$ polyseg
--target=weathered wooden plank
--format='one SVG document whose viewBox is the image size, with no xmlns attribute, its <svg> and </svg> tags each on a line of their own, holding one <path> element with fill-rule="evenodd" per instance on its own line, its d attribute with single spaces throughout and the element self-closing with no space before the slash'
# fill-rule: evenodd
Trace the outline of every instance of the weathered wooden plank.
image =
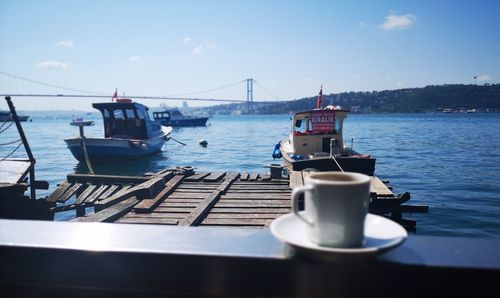
<svg viewBox="0 0 500 298">
<path fill-rule="evenodd" d="M 52 194 L 50 194 L 46 201 L 51 202 L 56 202 L 72 184 L 67 181 L 64 181 L 64 182 L 60 184 Z"/>
<path fill-rule="evenodd" d="M 169 202 L 169 200 L 166 200 L 159 205 L 159 206 L 164 207 L 180 207 L 184 208 L 185 207 L 189 207 L 194 208 L 201 204 L 204 200 L 200 202 Z"/>
<path fill-rule="evenodd" d="M 180 175 L 176 175 L 176 176 L 169 180 L 165 185 L 164 189 L 159 193 L 152 199 L 145 199 L 141 202 L 135 206 L 134 210 L 137 212 L 150 212 L 156 207 L 160 204 L 175 190 L 177 186 L 181 184 L 185 176 Z"/>
<path fill-rule="evenodd" d="M 228 192 L 229 193 L 278 193 L 278 194 L 282 193 L 286 193 L 290 194 L 292 190 L 288 189 L 246 189 L 248 190 L 242 189 L 235 189 L 231 188 Z"/>
<path fill-rule="evenodd" d="M 104 193 L 109 186 L 107 185 L 102 185 L 89 196 L 87 198 L 85 201 L 86 204 L 90 204 L 96 201 L 101 194 Z"/>
<path fill-rule="evenodd" d="M 269 185 L 273 185 L 288 186 L 289 184 L 288 180 L 280 180 L 262 181 L 263 180 L 257 181 L 244 181 L 240 180 L 233 183 L 234 186 L 238 186 L 243 185 L 241 186 L 252 185 L 262 186 Z"/>
<path fill-rule="evenodd" d="M 66 202 L 69 198 L 76 194 L 79 189 L 81 188 L 82 184 L 80 183 L 76 183 L 68 189 L 57 201 L 58 202 L 62 203 Z"/>
<path fill-rule="evenodd" d="M 169 196 L 169 198 L 174 199 L 184 199 L 182 198 L 189 199 L 205 199 L 210 194 L 206 193 L 181 193 L 175 192 Z"/>
<path fill-rule="evenodd" d="M 370 190 L 370 192 L 378 194 L 376 195 L 378 196 L 390 196 L 394 195 L 390 189 L 378 178 L 378 177 L 375 176 L 371 177 Z"/>
<path fill-rule="evenodd" d="M 291 208 L 277 208 L 279 207 L 273 208 L 223 208 L 219 207 L 215 206 L 217 207 L 212 208 L 210 214 L 221 213 L 275 213 L 286 214 L 291 212 Z"/>
<path fill-rule="evenodd" d="M 149 177 L 131 176 L 102 175 L 80 174 L 68 174 L 67 177 L 67 181 L 71 183 L 78 183 L 101 184 L 116 184 L 120 183 L 127 184 L 137 184 L 145 182 L 152 178 Z"/>
<path fill-rule="evenodd" d="M 86 187 L 84 191 L 79 195 L 77 197 L 74 204 L 77 205 L 84 203 L 88 196 L 96 189 L 97 185 L 89 184 L 91 185 L 86 185 Z"/>
<path fill-rule="evenodd" d="M 262 181 L 267 181 L 271 180 L 271 175 L 269 174 L 265 174 L 263 175 L 262 176 Z"/>
<path fill-rule="evenodd" d="M 121 201 L 110 207 L 102 210 L 98 212 L 85 216 L 76 218 L 72 221 L 87 222 L 112 222 L 119 218 L 131 210 L 139 201 L 135 196 L 134 196 L 122 201 Z"/>
<path fill-rule="evenodd" d="M 173 199 L 169 197 L 167 202 L 172 203 L 199 203 L 203 201 L 203 199 Z"/>
<path fill-rule="evenodd" d="M 254 219 L 274 219 L 278 217 L 283 215 L 283 213 L 209 213 L 206 218 L 209 219 L 225 219 L 229 218 Z"/>
<path fill-rule="evenodd" d="M 196 182 L 200 181 L 204 178 L 210 175 L 211 173 L 209 172 L 207 173 L 201 173 L 190 176 L 186 178 L 185 179 L 186 182 Z"/>
<path fill-rule="evenodd" d="M 113 195 L 117 196 L 125 193 L 133 186 L 131 185 L 126 185 L 122 187 L 115 193 Z"/>
<path fill-rule="evenodd" d="M 219 200 L 216 205 L 216 207 L 225 208 L 256 208 L 279 207 L 285 207 L 290 206 L 290 201 L 278 200 L 230 200 L 230 202 L 226 201 L 221 201 Z"/>
<path fill-rule="evenodd" d="M 203 181 L 208 182 L 217 182 L 223 178 L 226 174 L 225 172 L 214 172 L 204 178 L 203 177 Z"/>
<path fill-rule="evenodd" d="M 99 196 L 99 198 L 100 200 L 105 199 L 111 195 L 117 190 L 119 186 L 117 185 L 111 185 L 104 193 Z"/>
<path fill-rule="evenodd" d="M 194 210 L 194 207 L 190 208 L 182 207 L 162 207 L 161 205 L 156 208 L 155 207 L 154 213 L 188 213 L 188 214 Z"/>
<path fill-rule="evenodd" d="M 273 221 L 270 219 L 206 219 L 202 221 L 201 225 L 214 225 L 235 226 L 265 226 L 269 223 L 267 222 Z"/>
<path fill-rule="evenodd" d="M 260 193 L 256 194 L 238 193 L 231 193 L 229 192 L 224 195 L 224 198 L 239 199 L 270 199 L 268 200 L 277 199 L 290 199 L 290 194 L 278 194 Z"/>
<path fill-rule="evenodd" d="M 247 172 L 243 172 L 240 177 L 240 181 L 245 181 L 249 179 L 249 173 Z"/>
<path fill-rule="evenodd" d="M 132 211 L 121 217 L 124 218 L 167 218 L 178 219 L 182 219 L 188 215 L 190 213 L 184 212 L 186 213 L 168 213 L 160 212 L 162 213 L 157 212 L 147 213 L 136 213 Z"/>
<path fill-rule="evenodd" d="M 179 193 L 211 193 L 217 188 L 205 189 L 189 189 L 184 188 L 180 189 L 176 189 L 176 192 Z"/>
<path fill-rule="evenodd" d="M 179 221 L 178 219 L 166 218 L 135 218 L 125 217 L 117 220 L 116 223 L 121 223 L 142 224 L 154 224 L 173 225 L 177 225 Z"/>
<path fill-rule="evenodd" d="M 252 173 L 249 178 L 248 180 L 251 181 L 256 181 L 260 176 L 260 174 L 258 173 Z"/>
<path fill-rule="evenodd" d="M 231 190 L 286 190 L 291 191 L 291 190 L 288 185 L 275 185 L 271 184 L 261 185 L 250 184 L 246 185 L 234 185 L 234 184 L 231 186 Z"/>
<path fill-rule="evenodd" d="M 217 202 L 221 195 L 225 193 L 226 191 L 235 180 L 238 179 L 239 175 L 238 173 L 229 173 L 224 180 L 224 182 L 220 185 L 216 191 L 208 197 L 201 203 L 184 219 L 178 224 L 183 225 L 196 225 L 200 223 L 204 217 Z"/>
<path fill-rule="evenodd" d="M 206 190 L 204 189 L 212 190 L 217 188 L 218 186 L 219 185 L 207 184 L 209 183 L 201 184 L 190 184 L 184 183 L 177 187 L 177 190 L 200 190 L 198 189 Z"/>
<path fill-rule="evenodd" d="M 141 199 L 149 197 L 153 197 L 162 190 L 165 184 L 165 180 L 161 177 L 156 177 L 147 181 L 135 186 L 130 188 L 126 191 L 120 194 L 116 194 L 109 197 L 103 200 L 99 201 L 94 204 L 94 208 L 99 211 L 107 207 L 117 203 L 133 196 L 138 197 L 136 198 Z"/>
<path fill-rule="evenodd" d="M 289 175 L 289 184 L 292 189 L 299 186 L 302 186 L 304 182 L 303 179 L 302 172 L 300 171 L 291 171 L 291 173 Z"/>
</svg>

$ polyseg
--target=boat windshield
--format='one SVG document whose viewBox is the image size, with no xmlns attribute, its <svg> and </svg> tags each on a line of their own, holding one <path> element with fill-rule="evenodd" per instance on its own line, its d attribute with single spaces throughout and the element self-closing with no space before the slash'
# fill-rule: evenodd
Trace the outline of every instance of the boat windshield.
<svg viewBox="0 0 500 298">
<path fill-rule="evenodd" d="M 310 113 L 297 115 L 295 118 L 294 128 L 293 129 L 294 135 L 315 135 L 332 134 L 336 134 L 337 128 L 336 120 L 334 111 L 326 110 L 318 110 Z"/>
</svg>

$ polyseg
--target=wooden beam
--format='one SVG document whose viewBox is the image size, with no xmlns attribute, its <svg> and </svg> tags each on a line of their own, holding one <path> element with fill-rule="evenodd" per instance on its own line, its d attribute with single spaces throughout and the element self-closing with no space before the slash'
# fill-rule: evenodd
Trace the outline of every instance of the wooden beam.
<svg viewBox="0 0 500 298">
<path fill-rule="evenodd" d="M 154 197 L 162 189 L 165 184 L 165 181 L 163 177 L 156 177 L 151 179 L 133 187 L 129 188 L 127 191 L 115 194 L 103 200 L 99 201 L 94 204 L 94 208 L 98 211 L 102 210 L 110 206 L 133 196 L 137 197 L 140 201 L 141 200 L 148 197 Z"/>
<path fill-rule="evenodd" d="M 86 222 L 112 222 L 119 218 L 130 211 L 139 201 L 134 195 L 133 197 L 129 198 L 118 203 L 113 206 L 92 214 L 90 215 L 76 218 L 71 221 Z"/>
<path fill-rule="evenodd" d="M 57 201 L 58 202 L 64 203 L 65 202 L 79 190 L 82 185 L 81 183 L 76 183 L 68 189 Z"/>
<path fill-rule="evenodd" d="M 239 173 L 229 173 L 225 178 L 223 183 L 208 197 L 201 203 L 185 218 L 181 221 L 180 221 L 179 225 L 188 226 L 198 225 L 209 212 L 212 207 L 216 204 L 222 194 L 224 194 L 234 181 L 239 177 Z"/>
<path fill-rule="evenodd" d="M 151 177 L 129 176 L 104 175 L 77 174 L 68 174 L 67 177 L 67 181 L 71 183 L 80 183 L 103 184 L 112 184 L 116 183 L 129 184 L 137 184 L 142 183 L 151 179 Z"/>
<path fill-rule="evenodd" d="M 84 203 L 87 198 L 97 187 L 97 185 L 91 184 L 89 185 L 87 185 L 84 191 L 79 195 L 78 195 L 76 200 L 74 204 L 77 205 Z"/>
<path fill-rule="evenodd" d="M 203 177 L 203 181 L 208 182 L 217 182 L 227 174 L 224 172 L 215 172 L 213 173 L 212 173 L 208 176 L 204 178 Z"/>
<path fill-rule="evenodd" d="M 210 175 L 211 173 L 209 172 L 207 173 L 201 173 L 190 176 L 186 178 L 185 179 L 186 182 L 197 182 L 202 181 L 202 179 Z"/>
<path fill-rule="evenodd" d="M 64 181 L 64 182 L 60 184 L 52 194 L 50 194 L 46 201 L 51 202 L 56 202 L 72 184 L 67 181 Z"/>
<path fill-rule="evenodd" d="M 165 184 L 165 188 L 158 194 L 152 199 L 145 199 L 135 206 L 134 210 L 137 212 L 141 212 L 143 213 L 150 212 L 160 204 L 172 193 L 173 193 L 177 186 L 181 184 L 184 178 L 185 177 L 181 175 L 177 175 L 171 179 Z"/>
</svg>

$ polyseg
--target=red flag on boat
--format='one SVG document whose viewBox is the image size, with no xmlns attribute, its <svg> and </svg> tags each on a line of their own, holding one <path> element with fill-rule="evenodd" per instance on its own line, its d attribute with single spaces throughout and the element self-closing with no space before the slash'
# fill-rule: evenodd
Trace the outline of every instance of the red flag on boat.
<svg viewBox="0 0 500 298">
<path fill-rule="evenodd" d="M 115 91 L 115 92 L 112 98 L 112 102 L 117 100 L 118 99 L 117 90 L 116 88 Z"/>
<path fill-rule="evenodd" d="M 317 100 L 317 108 L 321 108 L 322 92 L 322 84 L 321 86 Z"/>
</svg>

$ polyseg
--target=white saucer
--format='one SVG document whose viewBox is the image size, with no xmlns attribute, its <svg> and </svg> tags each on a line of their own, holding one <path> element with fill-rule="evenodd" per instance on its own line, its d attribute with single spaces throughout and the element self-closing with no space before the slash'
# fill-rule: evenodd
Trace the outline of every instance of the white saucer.
<svg viewBox="0 0 500 298">
<path fill-rule="evenodd" d="M 310 241 L 307 235 L 306 224 L 292 213 L 278 217 L 271 223 L 270 228 L 272 234 L 280 240 L 290 245 L 300 251 L 312 257 L 329 260 L 348 261 L 357 261 L 369 259 L 375 256 L 395 247 L 403 242 L 407 237 L 407 232 L 402 226 L 395 222 L 382 216 L 372 214 L 368 214 L 365 220 L 365 235 L 362 247 L 355 248 L 337 248 L 318 245 Z"/>
</svg>

